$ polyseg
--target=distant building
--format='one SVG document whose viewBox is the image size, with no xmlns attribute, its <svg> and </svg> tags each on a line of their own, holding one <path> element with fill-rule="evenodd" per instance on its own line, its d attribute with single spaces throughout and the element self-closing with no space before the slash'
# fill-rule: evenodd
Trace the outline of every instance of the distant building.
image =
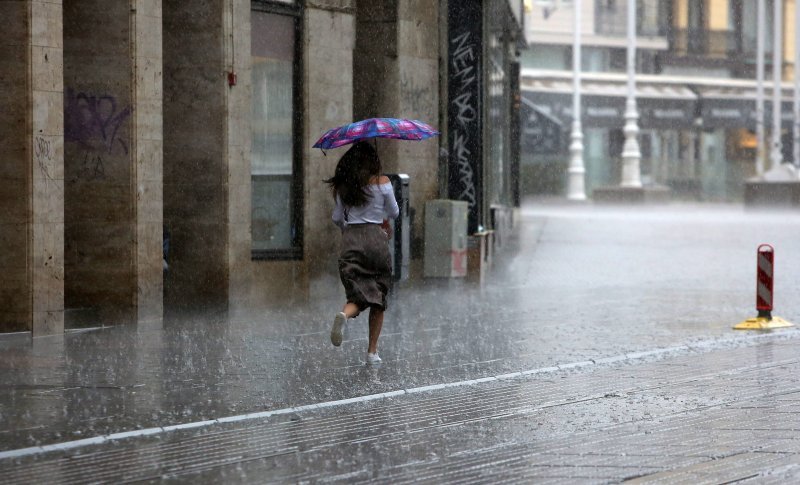
<svg viewBox="0 0 800 485">
<path fill-rule="evenodd" d="M 740 200 L 744 181 L 755 174 L 755 103 L 756 1 L 738 0 L 638 0 L 637 5 L 637 85 L 643 182 L 670 186 L 676 196 L 702 200 Z M 522 157 L 523 187 L 534 193 L 562 193 L 565 183 L 571 115 L 571 91 L 572 1 L 561 0 L 557 9 L 534 1 L 526 20 L 526 35 L 530 48 L 521 55 L 523 111 Z M 582 115 L 584 134 L 587 191 L 599 186 L 619 184 L 625 103 L 625 25 L 627 0 L 584 0 L 582 39 L 583 90 Z M 766 0 L 766 84 L 765 121 L 767 133 L 771 130 L 772 0 Z M 794 40 L 794 0 L 784 1 L 784 74 L 787 79 L 793 74 Z M 783 88 L 782 133 L 784 160 L 791 160 L 792 91 L 787 83 Z M 544 132 L 557 134 L 558 143 L 543 144 Z"/>
</svg>

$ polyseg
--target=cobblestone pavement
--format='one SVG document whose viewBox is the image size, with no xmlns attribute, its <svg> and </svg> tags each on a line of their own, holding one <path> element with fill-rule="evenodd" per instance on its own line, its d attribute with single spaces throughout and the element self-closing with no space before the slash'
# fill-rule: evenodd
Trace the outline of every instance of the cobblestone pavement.
<svg viewBox="0 0 800 485">
<path fill-rule="evenodd" d="M 333 403 L 324 407 L 291 410 L 268 417 L 110 441 L 103 444 L 0 460 L 0 471 L 5 483 L 41 483 L 114 482 L 161 480 L 181 482 L 369 482 L 598 483 L 632 480 L 636 483 L 726 483 L 751 480 L 758 483 L 786 483 L 800 478 L 800 341 L 795 335 L 753 339 L 748 346 L 715 345 L 693 350 L 677 350 L 656 356 L 634 356 L 624 361 L 587 362 L 567 369 L 542 369 L 530 375 L 511 375 L 461 386 L 411 391 L 369 400 Z"/>
<path fill-rule="evenodd" d="M 764 336 L 734 332 L 730 326 L 754 314 L 755 246 L 766 241 L 776 246 L 776 314 L 796 323 L 800 317 L 800 262 L 800 215 L 789 213 L 749 213 L 732 206 L 679 205 L 622 210 L 614 207 L 564 206 L 537 203 L 525 206 L 515 237 L 504 245 L 486 284 L 481 288 L 458 281 L 427 281 L 399 287 L 388 311 L 380 351 L 385 363 L 378 369 L 365 366 L 366 324 L 363 317 L 351 323 L 342 348 L 331 347 L 328 336 L 331 317 L 342 302 L 336 279 L 314 283 L 335 290 L 311 303 L 256 311 L 233 317 L 202 315 L 165 322 L 164 328 L 116 327 L 32 341 L 20 335 L 0 338 L 0 453 L 144 429 L 184 425 L 230 416 L 300 407 L 298 413 L 273 415 L 261 423 L 286 442 L 295 442 L 275 430 L 296 431 L 300 423 L 319 417 L 307 406 L 399 391 L 402 404 L 380 399 L 326 407 L 329 420 L 341 413 L 354 421 L 350 429 L 352 459 L 338 453 L 339 446 L 322 447 L 327 452 L 301 454 L 317 446 L 305 444 L 276 461 L 254 460 L 284 469 L 286 461 L 305 467 L 318 478 L 354 472 L 353 479 L 376 476 L 409 478 L 462 459 L 485 456 L 492 474 L 506 469 L 489 456 L 494 445 L 506 454 L 519 447 L 520 456 L 539 453 L 539 444 L 574 446 L 575 433 L 604 433 L 620 412 L 640 409 L 622 397 L 593 398 L 591 392 L 571 406 L 527 405 L 538 410 L 509 420 L 480 418 L 474 429 L 463 423 L 453 427 L 404 425 L 411 438 L 389 433 L 372 456 L 370 437 L 360 444 L 357 436 L 372 427 L 357 420 L 362 408 L 389 416 L 399 407 L 422 406 L 438 417 L 435 402 L 462 402 L 463 410 L 484 409 L 479 402 L 465 400 L 471 395 L 489 396 L 498 389 L 536 389 L 545 376 L 559 387 L 574 381 L 589 388 L 601 369 L 576 367 L 564 377 L 550 372 L 528 382 L 495 381 L 493 376 L 580 363 L 624 360 L 621 369 L 633 373 L 635 356 L 652 351 L 664 358 L 674 350 L 698 356 L 763 348 L 771 338 L 774 351 L 794 346 L 795 328 Z M 158 434 L 158 443 L 178 447 L 212 434 L 247 438 L 252 421 Z M 403 390 L 483 379 L 474 386 L 407 395 Z M 131 446 L 157 450 L 146 437 L 100 446 L 98 454 Z M 676 405 L 695 389 L 688 385 L 657 402 L 664 410 Z M 710 408 L 676 409 L 675 413 L 709 413 L 732 410 L 725 404 Z M 298 467 L 268 477 L 290 481 L 302 479 Z M 577 411 L 534 425 L 531 417 L 569 410 Z M 3 473 L 17 473 L 24 469 L 2 461 Z M 238 465 L 214 468 L 213 473 L 237 473 Z M 84 455 L 90 449 L 81 447 L 64 456 Z M 243 478 L 257 477 L 257 465 L 253 465 Z M 636 474 L 608 474 L 610 481 Z M 425 448 L 462 451 L 422 453 Z M 597 417 L 578 427 L 582 415 Z M 158 475 L 170 468 L 147 467 Z M 391 471 L 395 463 L 412 472 Z M 58 455 L 44 454 L 40 458 L 46 463 Z M 558 399 L 584 395 L 577 390 Z M 596 452 L 611 445 L 598 441 Z M 508 469 L 526 466 L 514 460 Z M 580 380 L 575 372 L 594 375 Z M 641 418 L 641 426 L 655 421 Z"/>
</svg>

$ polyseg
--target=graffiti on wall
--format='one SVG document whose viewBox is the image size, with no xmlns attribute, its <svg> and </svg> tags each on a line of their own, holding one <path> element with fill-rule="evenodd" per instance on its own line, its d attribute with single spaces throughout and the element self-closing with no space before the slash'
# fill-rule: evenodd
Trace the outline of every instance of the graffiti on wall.
<svg viewBox="0 0 800 485">
<path fill-rule="evenodd" d="M 102 180 L 106 178 L 106 163 L 108 158 L 127 155 L 129 151 L 124 128 L 133 111 L 131 106 L 121 106 L 116 97 L 108 94 L 97 95 L 68 88 L 65 93 L 64 124 L 65 143 L 77 144 L 83 153 L 75 157 L 71 179 L 89 181 Z"/>
<path fill-rule="evenodd" d="M 96 95 L 67 89 L 65 96 L 64 122 L 65 126 L 65 141 L 77 143 L 86 149 L 91 151 L 111 153 L 117 151 L 124 154 L 128 154 L 128 145 L 121 135 L 121 129 L 130 117 L 132 112 L 132 106 L 119 106 L 116 97 L 109 95 Z"/>
<path fill-rule="evenodd" d="M 431 119 L 435 116 L 433 98 L 433 94 L 431 86 L 406 72 L 403 72 L 400 81 L 400 92 L 402 93 L 404 105 L 409 108 L 414 118 L 424 119 Z"/>
<path fill-rule="evenodd" d="M 451 102 L 455 112 L 455 118 L 457 122 L 452 131 L 452 148 L 451 152 L 457 162 L 459 188 L 458 199 L 467 201 L 472 208 L 476 203 L 476 194 L 474 180 L 474 172 L 470 162 L 471 151 L 469 150 L 470 138 L 472 134 L 468 126 L 477 119 L 474 93 L 469 87 L 476 82 L 474 44 L 470 38 L 471 32 L 466 32 L 451 40 L 453 51 L 451 59 L 451 68 L 458 87 L 457 95 Z"/>
<path fill-rule="evenodd" d="M 34 157 L 45 181 L 50 181 L 54 180 L 50 172 L 50 167 L 53 161 L 54 154 L 54 150 L 52 146 L 52 142 L 41 136 L 36 136 L 34 140 Z"/>
<path fill-rule="evenodd" d="M 482 160 L 481 139 L 482 135 L 481 108 L 481 54 L 482 50 L 481 33 L 481 2 L 477 0 L 468 0 L 449 7 L 448 18 L 450 26 L 459 26 L 449 31 L 448 74 L 448 115 L 449 135 L 448 192 L 451 199 L 466 201 L 469 205 L 468 216 L 468 232 L 473 233 L 477 231 L 480 223 L 481 195 L 479 176 L 482 170 Z"/>
</svg>

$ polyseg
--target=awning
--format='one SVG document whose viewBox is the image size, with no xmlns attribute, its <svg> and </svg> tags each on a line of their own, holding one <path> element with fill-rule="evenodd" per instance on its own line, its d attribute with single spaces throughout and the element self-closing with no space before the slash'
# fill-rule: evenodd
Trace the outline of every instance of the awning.
<svg viewBox="0 0 800 485">
<path fill-rule="evenodd" d="M 756 130 L 756 91 L 754 87 L 716 87 L 712 88 L 696 88 L 701 100 L 701 108 L 702 128 L 747 128 L 751 130 Z M 781 125 L 785 128 L 792 125 L 793 120 L 793 110 L 792 93 L 783 89 L 781 107 Z M 764 114 L 764 123 L 766 128 L 772 128 L 772 92 L 769 88 L 765 91 Z"/>
<path fill-rule="evenodd" d="M 744 128 L 756 130 L 755 102 L 756 98 L 756 84 L 753 80 L 700 78 L 651 75 L 638 75 L 636 83 L 637 108 L 639 116 L 639 127 L 645 129 L 731 129 Z M 584 73 L 582 79 L 581 120 L 584 127 L 623 128 L 627 90 L 625 75 L 618 73 Z M 572 75 L 565 71 L 529 71 L 522 73 L 521 93 L 540 113 L 561 121 L 564 133 L 568 132 L 572 122 Z M 791 85 L 784 83 L 782 87 L 781 124 L 784 129 L 790 128 L 793 122 L 793 91 Z M 768 82 L 765 86 L 764 125 L 768 130 L 772 125 L 772 86 Z M 523 124 L 523 130 L 539 133 L 542 128 Z M 527 122 L 535 122 L 540 118 L 532 117 Z"/>
<path fill-rule="evenodd" d="M 522 122 L 521 135 L 521 145 L 522 151 L 537 154 L 551 154 L 560 153 L 562 146 L 561 137 L 566 133 L 563 122 L 559 119 L 547 113 L 526 98 L 521 97 L 520 116 Z"/>
<path fill-rule="evenodd" d="M 647 129 L 682 129 L 691 127 L 696 116 L 697 96 L 688 87 L 680 86 L 647 84 L 641 82 L 636 85 L 637 107 L 639 115 L 639 127 Z M 584 80 L 581 84 L 582 123 L 584 127 L 606 127 L 623 128 L 624 118 L 627 90 L 625 82 L 601 81 L 588 81 Z M 572 82 L 564 79 L 528 79 L 522 89 L 522 96 L 543 112 L 560 120 L 566 127 L 572 122 Z"/>
</svg>

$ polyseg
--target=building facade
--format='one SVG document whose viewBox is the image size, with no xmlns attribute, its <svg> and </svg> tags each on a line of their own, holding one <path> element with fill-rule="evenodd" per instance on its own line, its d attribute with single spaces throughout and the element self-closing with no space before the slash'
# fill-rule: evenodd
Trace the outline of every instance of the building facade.
<svg viewBox="0 0 800 485">
<path fill-rule="evenodd" d="M 386 173 L 406 173 L 411 177 L 412 257 L 420 261 L 425 201 L 449 197 L 470 201 L 474 227 L 490 227 L 491 205 L 513 205 L 514 113 L 518 48 L 522 45 L 522 2 L 503 0 L 468 0 L 473 18 L 453 24 L 463 2 L 404 0 L 218 0 L 178 1 L 20 0 L 0 3 L 0 15 L 9 27 L 0 36 L 0 269 L 0 331 L 31 331 L 35 337 L 78 327 L 162 321 L 163 315 L 223 311 L 237 315 L 276 305 L 288 305 L 336 291 L 338 235 L 330 221 L 331 197 L 321 180 L 330 176 L 343 150 L 325 153 L 310 147 L 329 128 L 372 116 L 418 118 L 440 127 L 443 136 L 423 143 L 377 141 Z M 470 94 L 453 91 L 453 75 Z M 461 38 L 454 30 L 466 26 L 470 34 Z M 460 128 L 471 137 L 465 146 Z M 471 179 L 458 173 L 472 168 Z"/>
<path fill-rule="evenodd" d="M 660 1 L 641 0 L 637 2 L 637 55 L 636 76 L 643 183 L 670 186 L 675 196 L 702 200 L 741 200 L 745 180 L 756 175 L 756 86 L 755 75 L 757 2 L 734 0 L 682 0 Z M 534 193 L 560 193 L 565 185 L 570 121 L 572 18 L 572 2 L 562 2 L 559 10 L 534 5 L 526 21 L 526 35 L 531 48 L 522 55 L 524 109 L 523 162 L 524 186 Z M 625 107 L 625 0 L 584 0 L 582 42 L 584 155 L 587 173 L 587 189 L 619 184 Z M 782 30 L 783 73 L 782 98 L 782 148 L 784 161 L 792 161 L 792 88 L 794 49 L 794 0 L 784 0 Z M 772 64 L 773 0 L 767 0 L 765 24 L 766 101 L 764 122 L 768 141 L 772 128 Z"/>
</svg>

